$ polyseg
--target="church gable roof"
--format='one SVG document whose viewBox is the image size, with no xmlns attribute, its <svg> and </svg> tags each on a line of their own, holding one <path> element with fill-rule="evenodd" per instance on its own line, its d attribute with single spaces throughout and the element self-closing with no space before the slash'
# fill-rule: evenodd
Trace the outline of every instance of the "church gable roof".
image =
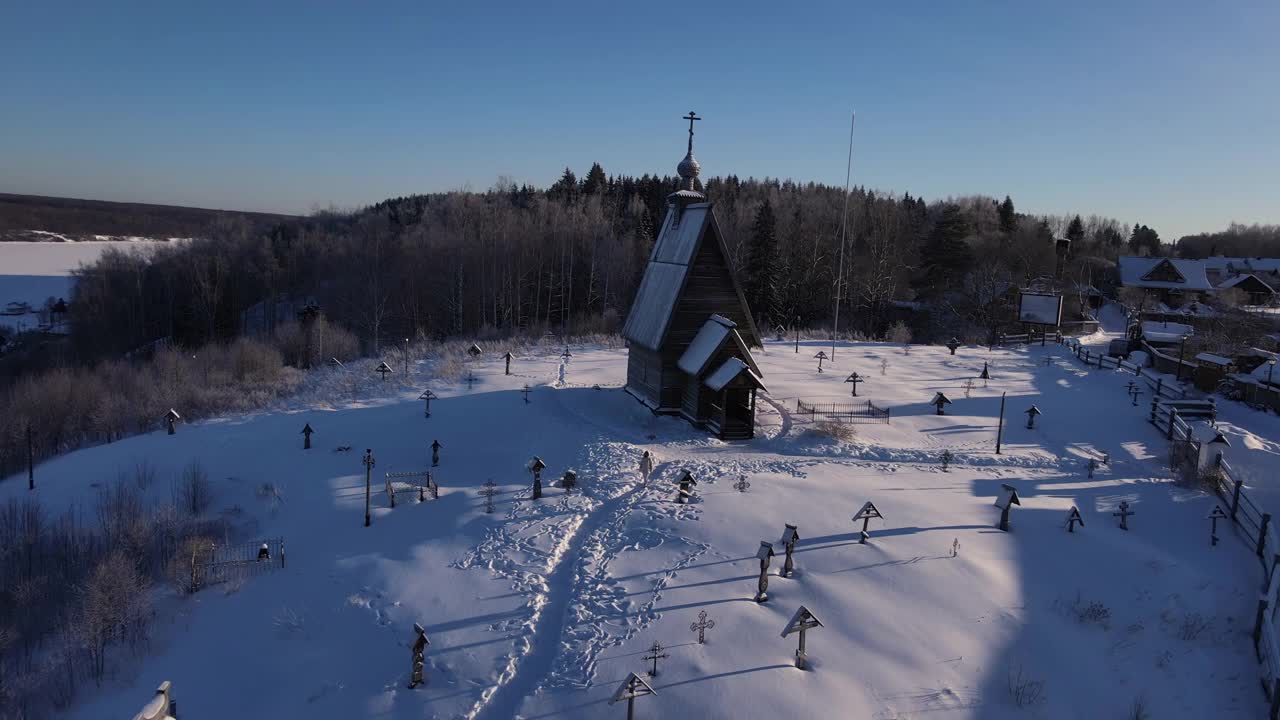
<svg viewBox="0 0 1280 720">
<path fill-rule="evenodd" d="M 704 324 L 689 346 L 680 358 L 677 365 L 684 372 L 695 377 L 703 373 L 727 340 L 732 340 L 740 356 L 757 376 L 761 373 L 744 341 L 736 328 L 736 323 L 718 314 L 714 314 Z"/>
<path fill-rule="evenodd" d="M 673 202 L 668 211 L 623 330 L 624 337 L 629 341 L 654 351 L 661 347 L 698 252 L 709 233 L 714 236 L 726 272 L 742 309 L 749 337 L 758 338 L 740 287 L 728 263 L 728 256 L 710 203 L 695 203 L 682 206 L 679 202 Z"/>
<path fill-rule="evenodd" d="M 727 360 L 704 380 L 704 384 L 711 389 L 718 392 L 722 390 L 731 382 L 745 373 L 747 382 L 767 392 L 760 377 L 741 359 L 733 357 Z"/>
</svg>

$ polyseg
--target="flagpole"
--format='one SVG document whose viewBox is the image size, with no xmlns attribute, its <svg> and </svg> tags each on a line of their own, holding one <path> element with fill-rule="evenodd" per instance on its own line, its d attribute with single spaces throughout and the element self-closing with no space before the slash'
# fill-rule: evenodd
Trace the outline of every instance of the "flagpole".
<svg viewBox="0 0 1280 720">
<path fill-rule="evenodd" d="M 849 190 L 851 175 L 851 169 L 852 153 L 856 115 L 856 111 L 851 114 L 850 136 L 848 150 L 844 204 L 841 227 L 841 239 L 838 272 L 836 282 L 835 304 L 833 322 L 831 362 L 834 362 L 836 355 L 836 340 L 838 332 L 838 324 L 845 249 L 847 232 L 847 219 L 849 199 Z"/>
</svg>

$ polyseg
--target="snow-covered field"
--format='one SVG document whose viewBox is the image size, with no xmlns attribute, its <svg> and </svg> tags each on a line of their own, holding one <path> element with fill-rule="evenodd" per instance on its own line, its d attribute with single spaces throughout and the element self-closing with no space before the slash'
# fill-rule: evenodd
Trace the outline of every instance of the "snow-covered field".
<svg viewBox="0 0 1280 720">
<path fill-rule="evenodd" d="M 72 718 L 128 717 L 168 678 L 185 717 L 624 718 L 625 708 L 605 706 L 619 681 L 650 666 L 642 657 L 656 639 L 668 649 L 652 682 L 658 695 L 637 700 L 637 717 L 1130 718 L 1138 701 L 1156 718 L 1258 718 L 1265 712 L 1249 636 L 1261 578 L 1256 561 L 1229 528 L 1217 548 L 1208 543 L 1211 497 L 1167 482 L 1165 441 L 1126 397 L 1123 377 L 1083 369 L 1059 346 L 1008 349 L 913 347 L 845 344 L 820 375 L 812 358 L 819 345 L 770 344 L 758 357 L 771 396 L 760 405 L 757 439 L 723 444 L 675 419 L 655 417 L 624 392 L 625 350 L 575 348 L 561 387 L 556 353 L 516 359 L 505 377 L 498 347 L 474 363 L 476 385 L 437 383 L 429 420 L 419 399 L 431 365 L 416 366 L 412 386 L 382 385 L 353 402 L 333 370 L 314 374 L 315 388 L 286 410 L 179 427 L 60 457 L 38 468 L 38 495 L 48 505 L 91 504 L 93 486 L 144 459 L 170 474 L 197 458 L 216 481 L 217 506 L 253 519 L 261 536 L 286 536 L 289 566 L 232 590 L 220 587 L 163 602 L 149 658 L 82 702 Z M 372 528 L 363 527 L 363 448 L 376 454 L 375 491 L 385 472 L 428 468 L 432 439 L 441 441 L 440 499 L 388 506 L 383 492 L 374 492 Z M 891 424 L 860 424 L 847 444 L 814 433 L 810 420 L 793 414 L 797 400 L 848 400 L 848 373 L 864 375 L 858 394 L 892 410 Z M 809 672 L 792 667 L 797 638 L 778 635 L 801 603 L 824 623 L 808 636 Z M 580 482 L 571 496 L 549 482 L 542 500 L 532 501 L 525 464 L 535 454 L 546 460 L 548 480 L 575 468 Z M 1254 447 L 1233 447 L 1233 467 L 1277 468 L 1275 435 L 1261 429 Z M 427 686 L 406 690 L 414 621 L 428 631 Z M 754 603 L 760 540 L 776 543 L 767 604 Z M 1015 485 L 1022 501 L 1004 534 L 992 503 L 1004 482 Z M 783 524 L 799 525 L 795 575 L 780 578 Z M 862 546 L 850 517 L 870 499 L 884 515 Z M 674 504 L 674 479 L 688 469 L 699 482 L 693 504 Z M 1003 454 L 993 452 L 1001 392 L 1008 395 Z M 654 479 L 644 484 L 635 468 L 646 448 L 659 460 Z M 703 609 L 716 624 L 701 646 L 689 626 Z M 492 516 L 476 492 L 488 477 L 499 483 Z M 1111 515 L 1122 500 L 1135 511 L 1125 532 Z M 943 417 L 927 401 L 940 390 L 954 401 Z M 284 502 L 266 504 L 256 490 L 274 482 Z M 1078 506 L 1086 526 L 1066 533 L 1066 513 Z M 26 493 L 24 481 L 0 483 L 0 497 Z M 1032 431 L 1022 413 L 1033 403 L 1044 413 Z M 315 427 L 314 450 L 302 450 L 302 424 Z M 965 391 L 987 361 L 993 379 Z M 1111 456 L 1090 480 L 1085 464 Z M 948 472 L 939 463 L 944 449 L 956 455 Z M 751 484 L 745 494 L 731 486 L 742 474 Z M 1010 678 L 1021 678 L 1020 708 Z M 534 386 L 528 405 L 518 389 Z"/>
<path fill-rule="evenodd" d="M 95 262 L 107 248 L 115 247 L 128 249 L 152 247 L 157 242 L 147 238 L 128 238 L 122 239 L 82 241 L 16 242 L 0 242 L 0 307 L 11 302 L 26 302 L 39 306 L 49 296 L 69 298 L 72 271 L 84 264 Z"/>
</svg>

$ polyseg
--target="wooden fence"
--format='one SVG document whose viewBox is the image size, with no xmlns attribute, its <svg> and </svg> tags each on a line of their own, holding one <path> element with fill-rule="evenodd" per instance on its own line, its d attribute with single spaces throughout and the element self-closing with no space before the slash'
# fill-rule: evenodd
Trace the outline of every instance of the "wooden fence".
<svg viewBox="0 0 1280 720">
<path fill-rule="evenodd" d="M 1270 513 L 1264 511 L 1244 490 L 1243 482 L 1219 452 L 1203 476 L 1204 480 L 1223 503 L 1224 511 L 1248 547 L 1254 552 L 1261 563 L 1265 586 L 1257 609 L 1252 637 L 1264 692 L 1270 703 L 1267 717 L 1271 720 L 1280 720 L 1280 610 L 1280 539 Z M 1171 459 L 1199 464 L 1202 450 L 1185 418 L 1200 417 L 1213 421 L 1217 411 L 1212 401 L 1188 399 L 1185 392 L 1143 372 L 1141 367 L 1110 356 L 1096 356 L 1072 339 L 1062 340 L 1087 367 L 1128 371 L 1145 380 L 1153 393 L 1149 420 L 1171 441 Z"/>
<path fill-rule="evenodd" d="M 890 424 L 890 410 L 886 408 L 880 408 L 876 406 L 869 400 L 864 403 L 810 403 L 797 398 L 796 415 L 808 415 L 811 420 L 820 415 L 826 418 L 842 421 L 855 422 L 879 423 Z"/>
</svg>

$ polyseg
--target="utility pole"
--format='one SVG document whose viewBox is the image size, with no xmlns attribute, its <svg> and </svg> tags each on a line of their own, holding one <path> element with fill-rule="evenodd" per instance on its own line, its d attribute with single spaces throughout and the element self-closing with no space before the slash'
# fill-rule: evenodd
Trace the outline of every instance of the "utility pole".
<svg viewBox="0 0 1280 720">
<path fill-rule="evenodd" d="M 836 356 L 836 339 L 838 332 L 838 323 L 845 250 L 847 231 L 847 222 L 852 152 L 856 111 L 851 116 L 851 122 L 846 177 L 844 210 L 841 227 L 841 241 L 838 271 L 836 282 L 835 304 L 833 322 L 831 359 L 833 363 Z"/>
</svg>

